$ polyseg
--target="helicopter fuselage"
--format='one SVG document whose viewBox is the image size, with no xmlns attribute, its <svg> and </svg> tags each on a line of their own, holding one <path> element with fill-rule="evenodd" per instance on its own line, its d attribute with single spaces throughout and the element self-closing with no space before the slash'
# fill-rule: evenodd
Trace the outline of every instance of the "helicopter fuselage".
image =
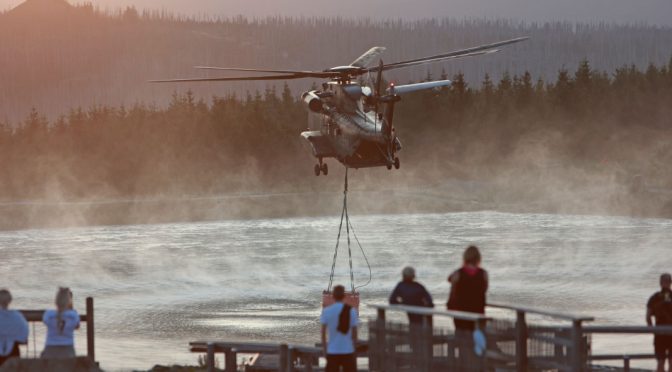
<svg viewBox="0 0 672 372">
<path fill-rule="evenodd" d="M 308 130 L 302 133 L 302 137 L 306 140 L 310 147 L 314 156 L 318 159 L 321 167 L 323 158 L 335 158 L 346 167 L 353 168 L 360 168 L 384 166 L 390 168 L 394 166 L 398 168 L 399 160 L 394 157 L 395 153 L 401 149 L 401 145 L 391 129 L 393 104 L 388 103 L 380 104 L 376 107 L 369 103 L 370 89 L 356 83 L 344 82 L 331 82 L 323 85 L 323 90 L 306 92 L 303 97 L 309 109 Z"/>
</svg>

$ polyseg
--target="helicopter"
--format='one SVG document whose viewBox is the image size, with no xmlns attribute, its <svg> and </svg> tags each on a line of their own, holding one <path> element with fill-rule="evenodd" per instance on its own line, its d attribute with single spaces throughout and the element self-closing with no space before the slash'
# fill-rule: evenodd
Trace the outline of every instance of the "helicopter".
<svg viewBox="0 0 672 372">
<path fill-rule="evenodd" d="M 329 79 L 317 89 L 304 92 L 301 97 L 309 112 L 308 129 L 300 134 L 318 162 L 313 169 L 316 176 L 329 174 L 325 158 L 335 158 L 347 168 L 385 167 L 400 169 L 400 160 L 397 154 L 402 148 L 401 141 L 397 136 L 393 123 L 395 105 L 405 94 L 428 89 L 438 89 L 452 85 L 450 80 L 441 80 L 399 85 L 391 84 L 383 90 L 383 71 L 454 59 L 483 55 L 499 52 L 497 48 L 527 40 L 528 36 L 511 39 L 421 58 L 386 64 L 379 58 L 386 48 L 377 46 L 370 49 L 348 65 L 334 67 L 319 71 L 278 70 L 264 69 L 196 66 L 195 69 L 228 72 L 263 73 L 268 74 L 259 76 L 190 78 L 183 79 L 153 80 L 149 82 L 171 83 L 192 82 L 252 81 L 282 80 L 312 78 Z M 360 83 L 357 78 L 376 73 L 375 80 L 371 86 Z M 378 64 L 368 67 L 378 58 Z"/>
</svg>

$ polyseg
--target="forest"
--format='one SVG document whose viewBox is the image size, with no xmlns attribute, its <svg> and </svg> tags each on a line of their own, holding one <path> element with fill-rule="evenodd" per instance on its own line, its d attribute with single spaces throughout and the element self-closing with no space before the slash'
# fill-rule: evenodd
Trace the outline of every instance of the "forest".
<svg viewBox="0 0 672 372">
<path fill-rule="evenodd" d="M 612 203 L 610 192 L 626 197 L 636 190 L 670 189 L 672 174 L 668 169 L 672 161 L 672 58 L 668 64 L 640 69 L 627 65 L 609 73 L 593 69 L 586 59 L 571 71 L 562 69 L 551 82 L 527 74 L 505 75 L 496 81 L 485 75 L 480 84 L 468 84 L 461 73 L 454 75 L 452 87 L 405 96 L 397 108 L 395 126 L 403 144 L 401 170 L 369 169 L 358 171 L 358 188 L 415 187 L 456 179 L 500 185 L 507 193 L 502 200 L 565 202 L 563 198 L 574 195 L 597 185 L 600 194 L 589 199 Z M 51 121 L 35 109 L 20 123 L 1 123 L 0 130 L 0 198 L 4 201 L 47 200 L 113 200 L 121 198 L 176 197 L 258 192 L 297 192 L 338 191 L 343 185 L 336 161 L 330 160 L 335 174 L 318 178 L 311 174 L 314 160 L 298 135 L 306 126 L 306 110 L 287 85 L 281 90 L 267 89 L 242 96 L 230 95 L 203 100 L 190 93 L 174 94 L 167 108 L 141 104 L 126 106 L 99 105 L 73 109 Z M 381 177 L 389 177 L 389 183 L 380 183 Z"/>
<path fill-rule="evenodd" d="M 325 214 L 338 208 L 344 170 L 332 159 L 329 177 L 315 177 L 311 172 L 314 161 L 298 134 L 307 127 L 307 113 L 298 96 L 317 82 L 305 80 L 280 85 L 213 84 L 151 85 L 147 79 L 194 76 L 192 65 L 320 69 L 349 62 L 373 45 L 388 46 L 384 60 L 388 62 L 526 34 L 531 40 L 492 55 L 384 76 L 390 82 L 419 81 L 437 77 L 453 79 L 452 87 L 405 96 L 395 112 L 395 129 L 403 144 L 401 170 L 369 169 L 353 172 L 354 212 L 374 213 L 484 209 L 547 212 L 672 216 L 672 174 L 668 169 L 672 157 L 672 29 L 642 25 L 548 23 L 542 24 L 480 19 L 463 20 L 441 19 L 411 21 L 329 18 L 192 18 L 161 12 L 139 12 L 132 8 L 104 13 L 89 5 L 73 6 L 62 0 L 28 0 L 0 17 L 0 228 L 71 224 L 155 222 L 180 220 Z"/>
<path fill-rule="evenodd" d="M 570 68 L 586 57 L 595 69 L 611 72 L 627 63 L 644 70 L 649 63 L 666 64 L 672 52 L 672 28 L 644 24 L 578 23 L 563 22 L 535 23 L 516 22 L 504 19 L 430 19 L 420 20 L 382 19 L 327 17 L 187 17 L 162 11 L 139 11 L 133 8 L 102 11 L 91 5 L 72 6 L 64 0 L 27 0 L 16 8 L 0 14 L 0 120 L 15 121 L 23 119 L 34 106 L 51 120 L 71 108 L 95 105 L 131 106 L 139 102 L 166 107 L 176 89 L 181 93 L 191 90 L 196 98 L 209 101 L 211 97 L 267 89 L 265 84 L 197 84 L 183 86 L 147 84 L 152 79 L 201 76 L 192 66 L 200 65 L 286 69 L 322 69 L 347 64 L 374 45 L 388 47 L 382 57 L 385 62 L 393 62 L 521 36 L 529 36 L 530 40 L 492 55 L 430 66 L 429 72 L 437 77 L 444 68 L 450 77 L 461 70 L 469 84 L 478 85 L 486 72 L 495 80 L 499 80 L 505 71 L 522 76 L 526 70 L 536 77 L 551 81 L 560 68 Z M 387 78 L 402 81 L 423 79 L 429 70 L 425 66 L 392 72 Z M 289 82 L 293 94 L 300 94 L 312 81 Z"/>
</svg>

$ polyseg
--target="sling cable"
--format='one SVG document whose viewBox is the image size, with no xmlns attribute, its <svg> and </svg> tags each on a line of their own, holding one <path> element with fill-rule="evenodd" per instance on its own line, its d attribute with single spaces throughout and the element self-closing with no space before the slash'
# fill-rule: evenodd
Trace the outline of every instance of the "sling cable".
<svg viewBox="0 0 672 372">
<path fill-rule="evenodd" d="M 348 168 L 346 167 L 345 174 L 343 204 L 337 239 L 335 247 L 328 287 L 323 293 L 322 305 L 325 307 L 334 303 L 332 296 L 332 288 L 341 237 L 344 221 L 347 240 L 347 246 L 349 262 L 350 286 L 350 292 L 346 292 L 346 296 L 343 302 L 358 310 L 360 299 L 358 289 L 366 286 L 371 283 L 372 277 L 371 267 L 367 257 L 350 221 L 347 207 L 348 185 Z M 351 234 L 356 242 L 364 258 L 369 270 L 369 280 L 364 284 L 359 286 L 355 286 L 352 258 L 351 239 Z"/>
</svg>

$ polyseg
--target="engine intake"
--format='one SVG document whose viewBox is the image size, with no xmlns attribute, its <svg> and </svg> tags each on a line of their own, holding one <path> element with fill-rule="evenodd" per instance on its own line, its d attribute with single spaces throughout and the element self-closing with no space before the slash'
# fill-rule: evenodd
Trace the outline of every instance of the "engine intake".
<svg viewBox="0 0 672 372">
<path fill-rule="evenodd" d="M 321 113 L 324 109 L 322 107 L 323 103 L 320 97 L 314 91 L 304 92 L 302 98 L 308 107 L 310 111 L 317 113 Z"/>
</svg>

